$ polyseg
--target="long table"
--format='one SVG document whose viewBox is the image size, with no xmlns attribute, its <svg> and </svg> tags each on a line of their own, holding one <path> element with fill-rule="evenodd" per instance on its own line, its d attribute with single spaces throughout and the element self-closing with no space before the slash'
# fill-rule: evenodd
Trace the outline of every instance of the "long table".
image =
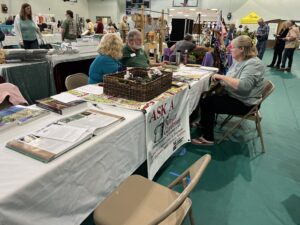
<svg viewBox="0 0 300 225">
<path fill-rule="evenodd" d="M 54 55 L 48 57 L 51 67 L 50 73 L 51 73 L 54 79 L 57 93 L 62 93 L 60 92 L 66 91 L 65 82 L 66 77 L 71 74 L 78 73 L 83 73 L 88 74 L 90 65 L 94 59 L 98 54 L 97 50 L 98 42 L 97 40 L 88 42 L 78 41 L 76 45 L 80 53 L 76 54 L 72 54 Z"/>
<path fill-rule="evenodd" d="M 12 128 L 0 134 L 0 224 L 10 225 L 59 224 L 69 225 L 80 224 L 113 189 L 133 172 L 146 160 L 145 121 L 145 115 L 140 111 L 130 110 L 113 106 L 101 105 L 105 111 L 126 117 L 125 121 L 71 150 L 48 164 L 45 164 L 13 151 L 5 147 L 5 143 L 14 138 L 35 130 L 62 117 L 57 114 L 51 113 L 48 117 L 42 118 L 24 126 Z M 194 109 L 199 99 L 201 92 L 207 89 L 208 76 L 204 76 L 201 80 L 191 83 L 189 94 L 190 111 Z"/>
<path fill-rule="evenodd" d="M 146 160 L 144 117 L 142 112 L 123 109 L 110 106 L 102 106 L 105 112 L 109 112 L 126 117 L 124 121 L 108 130 L 102 134 L 95 137 L 56 159 L 49 164 L 45 164 L 23 155 L 3 147 L 7 141 L 41 127 L 60 118 L 57 114 L 51 113 L 49 117 L 40 119 L 24 126 L 4 132 L 0 134 L 0 225 L 27 225 L 39 224 L 48 225 L 59 224 L 70 225 L 79 224 L 92 212 L 99 202 L 103 200 L 118 184 L 135 171 Z"/>
</svg>

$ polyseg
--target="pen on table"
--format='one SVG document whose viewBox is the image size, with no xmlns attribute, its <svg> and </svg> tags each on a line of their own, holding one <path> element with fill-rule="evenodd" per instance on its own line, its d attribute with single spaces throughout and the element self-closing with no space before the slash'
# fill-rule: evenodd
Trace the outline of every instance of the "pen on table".
<svg viewBox="0 0 300 225">
<path fill-rule="evenodd" d="M 96 104 L 93 104 L 93 106 L 101 110 L 105 110 L 103 108 Z"/>
</svg>

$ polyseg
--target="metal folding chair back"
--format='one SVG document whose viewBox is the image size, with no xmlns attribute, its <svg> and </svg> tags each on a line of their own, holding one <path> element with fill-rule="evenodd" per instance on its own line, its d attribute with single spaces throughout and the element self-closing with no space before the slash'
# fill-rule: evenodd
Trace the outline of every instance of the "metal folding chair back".
<svg viewBox="0 0 300 225">
<path fill-rule="evenodd" d="M 185 171 L 167 187 L 161 185 L 138 175 L 133 175 L 128 178 L 118 187 L 98 206 L 94 212 L 94 221 L 96 225 L 138 225 L 142 224 L 147 225 L 181 225 L 188 212 L 191 224 L 195 224 L 192 215 L 191 207 L 192 203 L 188 196 L 199 181 L 202 175 L 211 159 L 210 155 L 206 154 L 197 161 L 189 168 Z M 181 183 L 185 189 L 180 193 L 171 189 Z"/>
<path fill-rule="evenodd" d="M 261 143 L 262 147 L 262 152 L 265 153 L 265 148 L 260 121 L 261 121 L 262 117 L 260 112 L 259 109 L 263 101 L 274 91 L 275 87 L 275 86 L 271 81 L 267 80 L 264 85 L 264 88 L 262 94 L 261 100 L 245 115 L 228 115 L 228 116 L 224 121 L 221 126 L 222 127 L 233 117 L 240 117 L 240 121 L 239 119 L 232 127 L 228 129 L 221 139 L 216 143 L 220 143 L 227 137 L 245 120 L 251 120 L 255 121 L 256 125 L 256 129 L 260 138 Z"/>
<path fill-rule="evenodd" d="M 71 90 L 88 84 L 88 76 L 86 74 L 82 73 L 77 73 L 68 76 L 65 81 L 65 85 L 67 89 L 67 90 Z"/>
</svg>

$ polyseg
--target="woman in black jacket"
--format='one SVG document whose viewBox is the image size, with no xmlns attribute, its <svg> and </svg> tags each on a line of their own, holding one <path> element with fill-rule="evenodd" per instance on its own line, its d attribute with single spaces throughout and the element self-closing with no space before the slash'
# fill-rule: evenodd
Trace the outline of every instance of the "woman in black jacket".
<svg viewBox="0 0 300 225">
<path fill-rule="evenodd" d="M 276 39 L 274 48 L 273 59 L 271 63 L 272 64 L 267 65 L 267 67 L 275 67 L 275 62 L 276 64 L 276 68 L 279 70 L 282 57 L 283 49 L 284 51 L 285 42 L 284 38 L 286 37 L 289 30 L 286 25 L 286 21 L 278 34 L 274 34 L 274 35 Z M 277 59 L 277 64 L 276 62 Z"/>
</svg>

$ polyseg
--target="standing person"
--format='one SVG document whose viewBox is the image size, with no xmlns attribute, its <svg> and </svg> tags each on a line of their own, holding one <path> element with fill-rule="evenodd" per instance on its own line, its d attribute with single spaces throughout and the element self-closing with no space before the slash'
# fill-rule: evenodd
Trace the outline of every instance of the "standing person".
<svg viewBox="0 0 300 225">
<path fill-rule="evenodd" d="M 102 22 L 102 18 L 98 18 L 97 20 L 97 24 L 95 32 L 97 34 L 103 34 L 104 28 L 104 26 Z"/>
<path fill-rule="evenodd" d="M 227 36 L 225 40 L 225 46 L 227 47 L 230 43 L 236 36 L 236 28 L 234 23 L 231 23 L 229 26 L 229 32 L 228 30 Z"/>
<path fill-rule="evenodd" d="M 126 42 L 126 38 L 129 30 L 129 24 L 127 22 L 128 18 L 125 14 L 122 18 L 122 20 L 121 20 L 119 28 L 121 37 L 124 43 Z"/>
<path fill-rule="evenodd" d="M 73 17 L 73 13 L 71 10 L 67 10 L 66 13 L 66 18 L 61 26 L 62 41 L 76 41 L 77 33 L 77 26 L 75 21 Z"/>
<path fill-rule="evenodd" d="M 103 76 L 106 74 L 117 72 L 120 65 L 118 61 L 122 56 L 123 44 L 122 40 L 117 34 L 113 34 L 111 33 L 109 34 L 105 34 L 102 38 L 98 47 L 98 52 L 99 54 L 92 63 L 89 70 L 89 76 L 88 83 L 91 84 L 102 82 L 103 82 Z"/>
<path fill-rule="evenodd" d="M 252 42 L 251 38 L 245 35 L 240 35 L 232 41 L 232 47 L 231 51 L 232 57 L 237 61 L 230 67 L 226 76 L 217 74 L 213 75 L 210 79 L 214 82 L 220 82 L 224 87 L 225 91 L 224 95 L 219 96 L 215 95 L 204 97 L 206 98 L 201 97 L 200 101 L 201 113 L 201 119 L 200 123 L 203 128 L 203 132 L 201 136 L 192 140 L 192 143 L 198 145 L 214 145 L 214 126 L 215 114 L 245 115 L 260 101 L 264 86 L 264 82 L 265 70 L 262 61 L 258 58 L 256 49 Z"/>
<path fill-rule="evenodd" d="M 32 18 L 32 12 L 31 7 L 28 3 L 24 3 L 21 7 L 20 13 L 16 16 L 14 23 L 15 31 L 16 33 L 19 38 L 19 44 L 26 49 L 39 49 L 39 45 L 37 37 L 38 35 L 40 39 L 42 39 L 42 35 L 39 28 Z"/>
<path fill-rule="evenodd" d="M 287 26 L 287 22 L 285 22 L 282 28 L 278 34 L 274 34 L 274 35 L 276 39 L 274 48 L 273 59 L 271 63 L 272 64 L 267 65 L 267 67 L 274 67 L 276 62 L 276 67 L 279 70 L 282 57 L 283 49 L 284 51 L 285 42 L 284 38 L 286 37 L 289 30 Z M 277 60 L 277 64 L 276 61 L 276 59 Z"/>
<path fill-rule="evenodd" d="M 290 72 L 291 70 L 292 65 L 293 61 L 293 57 L 295 49 L 300 45 L 298 45 L 299 33 L 299 29 L 292 21 L 288 21 L 287 24 L 287 26 L 289 30 L 287 36 L 282 40 L 285 40 L 285 45 L 284 49 L 283 58 L 281 66 L 280 71 L 286 71 Z M 289 59 L 288 66 L 289 67 L 285 68 L 286 60 Z"/>
<path fill-rule="evenodd" d="M 256 47 L 258 52 L 258 56 L 261 60 L 262 59 L 266 48 L 269 32 L 269 27 L 264 21 L 261 17 L 258 21 L 259 26 L 256 33 L 257 42 Z"/>
<path fill-rule="evenodd" d="M 86 35 L 90 35 L 94 34 L 94 25 L 91 21 L 90 19 L 86 19 L 87 27 L 87 31 Z"/>
</svg>

